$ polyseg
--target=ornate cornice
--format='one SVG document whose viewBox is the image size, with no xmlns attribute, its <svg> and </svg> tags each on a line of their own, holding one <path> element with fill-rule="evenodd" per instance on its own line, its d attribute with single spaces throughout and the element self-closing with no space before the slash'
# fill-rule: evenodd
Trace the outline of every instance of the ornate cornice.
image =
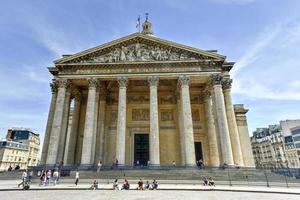
<svg viewBox="0 0 300 200">
<path fill-rule="evenodd" d="M 222 81 L 222 85 L 223 89 L 231 89 L 232 83 L 232 79 L 223 79 Z"/>
<path fill-rule="evenodd" d="M 186 75 L 181 75 L 183 76 L 179 76 L 178 80 L 178 84 L 181 86 L 188 86 L 190 81 L 190 77 Z"/>
<path fill-rule="evenodd" d="M 157 86 L 159 81 L 159 78 L 156 76 L 149 76 L 148 79 L 149 86 Z"/>
<path fill-rule="evenodd" d="M 217 85 L 221 85 L 222 83 L 222 78 L 223 78 L 221 74 L 212 74 L 210 77 L 210 83 L 212 86 Z"/>
<path fill-rule="evenodd" d="M 97 79 L 93 77 L 91 78 L 89 78 L 87 79 L 88 83 L 88 87 L 90 88 L 94 88 L 98 89 L 100 86 L 100 81 Z"/>
<path fill-rule="evenodd" d="M 117 79 L 119 87 L 122 88 L 120 87 L 125 87 L 126 88 L 128 84 L 128 78 L 124 76 L 120 77 L 117 78 Z"/>
</svg>

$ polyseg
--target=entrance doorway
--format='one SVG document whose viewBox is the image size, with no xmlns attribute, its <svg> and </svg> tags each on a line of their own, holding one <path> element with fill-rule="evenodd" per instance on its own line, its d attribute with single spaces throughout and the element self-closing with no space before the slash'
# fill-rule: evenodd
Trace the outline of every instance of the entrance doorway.
<svg viewBox="0 0 300 200">
<path fill-rule="evenodd" d="M 146 166 L 149 159 L 149 135 L 147 134 L 135 134 L 134 137 L 134 161 L 136 165 L 136 161 L 139 161 L 139 165 L 141 165 Z"/>
<path fill-rule="evenodd" d="M 202 147 L 202 143 L 200 142 L 195 142 L 195 155 L 196 161 L 199 161 L 201 159 L 203 162 L 203 156 Z"/>
</svg>

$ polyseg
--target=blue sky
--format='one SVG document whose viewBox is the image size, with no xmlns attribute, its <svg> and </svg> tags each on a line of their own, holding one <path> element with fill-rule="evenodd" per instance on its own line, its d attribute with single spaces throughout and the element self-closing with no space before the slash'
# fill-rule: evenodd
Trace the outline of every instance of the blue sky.
<svg viewBox="0 0 300 200">
<path fill-rule="evenodd" d="M 0 136 L 4 137 L 6 131 L 9 127 L 18 126 L 28 127 L 43 136 L 45 129 L 51 95 L 49 84 L 51 76 L 46 67 L 53 66 L 52 62 L 63 54 L 70 54 L 90 48 L 137 31 L 135 27 L 136 19 L 139 14 L 144 18 L 144 13 L 149 12 L 155 35 L 162 38 L 206 50 L 217 49 L 221 54 L 226 55 L 228 60 L 237 62 L 231 73 L 234 80 L 233 87 L 233 97 L 234 103 L 243 103 L 250 110 L 248 114 L 248 121 L 250 133 L 257 127 L 263 127 L 285 119 L 300 119 L 300 113 L 300 38 L 300 0 L 193 0 L 159 0 L 155 1 L 129 0 L 112 0 L 108 1 L 96 0 L 69 1 L 59 0 L 0 0 L 0 131 Z"/>
</svg>

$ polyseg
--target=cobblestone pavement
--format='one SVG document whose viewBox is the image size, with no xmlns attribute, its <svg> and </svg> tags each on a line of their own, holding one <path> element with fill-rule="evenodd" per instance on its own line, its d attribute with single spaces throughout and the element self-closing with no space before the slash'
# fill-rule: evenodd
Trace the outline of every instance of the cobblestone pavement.
<svg viewBox="0 0 300 200">
<path fill-rule="evenodd" d="M 169 199 L 176 200 L 182 200 L 186 199 L 191 200 L 197 200 L 201 199 L 212 200 L 228 200 L 226 199 L 235 200 L 241 200 L 239 199 L 248 200 L 258 199 L 269 200 L 299 200 L 300 196 L 299 195 L 285 194 L 274 194 L 258 193 L 236 192 L 209 191 L 143 191 L 103 191 L 99 190 L 95 191 L 65 191 L 59 190 L 55 191 L 51 191 L 6 191 L 0 192 L 0 199 L 3 200 L 69 200 L 80 200 L 84 199 L 93 200 L 98 200 L 107 199 L 111 200 L 118 199 L 139 200 L 152 199 L 158 200 L 162 199 L 165 200 Z"/>
</svg>

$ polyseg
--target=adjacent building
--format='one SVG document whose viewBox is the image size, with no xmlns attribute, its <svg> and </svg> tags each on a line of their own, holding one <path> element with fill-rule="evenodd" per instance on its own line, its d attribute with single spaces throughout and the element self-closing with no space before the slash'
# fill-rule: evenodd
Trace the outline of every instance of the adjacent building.
<svg viewBox="0 0 300 200">
<path fill-rule="evenodd" d="M 291 129 L 291 133 L 292 137 L 296 150 L 297 148 L 297 153 L 299 160 L 300 158 L 300 125 L 292 128 Z"/>
<path fill-rule="evenodd" d="M 232 80 L 229 73 L 235 63 L 226 61 L 226 57 L 214 51 L 207 51 L 187 46 L 162 39 L 153 34 L 152 25 L 148 19 L 143 24 L 143 32 L 135 33 L 93 48 L 71 55 L 65 55 L 60 59 L 54 61 L 54 65 L 48 68 L 53 77 L 51 85 L 52 95 L 41 159 L 41 164 L 52 165 L 62 162 L 66 165 L 78 164 L 84 166 L 91 165 L 100 160 L 106 165 L 111 165 L 112 161 L 118 160 L 119 166 L 130 165 L 137 161 L 141 164 L 149 164 L 154 166 L 169 165 L 174 161 L 183 166 L 196 166 L 196 160 L 202 159 L 206 166 L 220 166 L 224 164 L 254 167 L 254 162 L 250 144 L 246 115 L 247 111 L 242 104 L 234 107 L 231 96 L 231 90 Z M 71 101 L 75 108 L 70 112 Z"/>
<path fill-rule="evenodd" d="M 19 165 L 21 169 L 25 169 L 29 166 L 36 166 L 38 163 L 38 156 L 40 145 L 40 141 L 39 134 L 34 133 L 30 129 L 22 128 L 12 128 L 8 130 L 5 140 L 1 141 L 1 147 L 2 157 L 1 161 L 2 165 L 1 169 L 6 169 L 10 166 L 13 168 Z"/>
<path fill-rule="evenodd" d="M 0 171 L 6 170 L 10 167 L 15 168 L 18 166 L 22 169 L 26 169 L 28 165 L 28 146 L 29 145 L 18 142 L 3 140 L 1 141 L 0 142 Z"/>
<path fill-rule="evenodd" d="M 257 130 L 253 132 L 253 136 L 251 138 L 251 142 L 255 163 L 256 167 L 261 168 L 299 168 L 300 166 L 300 160 L 299 160 L 297 148 L 293 139 L 293 136 L 286 133 L 291 131 L 287 127 L 288 127 L 287 123 L 281 123 L 277 125 L 271 125 L 267 128 L 257 128 Z M 284 129 L 282 128 L 281 124 L 284 124 Z M 285 120 L 280 122 L 286 122 Z"/>
</svg>

